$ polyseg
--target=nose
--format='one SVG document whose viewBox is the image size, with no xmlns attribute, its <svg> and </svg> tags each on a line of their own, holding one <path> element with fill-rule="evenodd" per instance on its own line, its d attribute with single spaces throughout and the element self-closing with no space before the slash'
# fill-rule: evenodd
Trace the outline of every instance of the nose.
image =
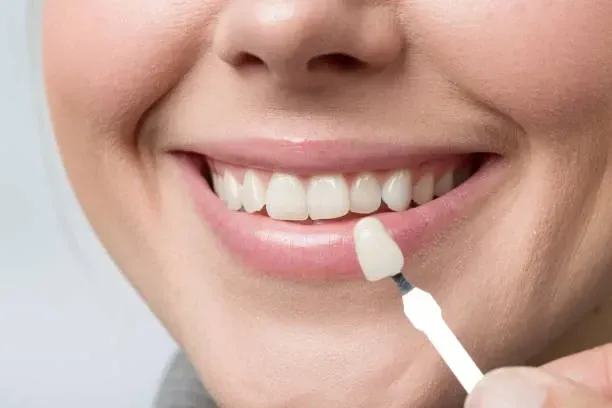
<svg viewBox="0 0 612 408">
<path fill-rule="evenodd" d="M 376 2 L 360 0 L 233 0 L 220 15 L 214 38 L 214 48 L 219 58 L 237 70 L 243 71 L 257 69 L 287 84 L 295 84 L 316 73 L 334 74 L 368 70 L 381 70 L 393 63 L 402 53 L 404 45 L 400 28 L 393 7 Z"/>
</svg>

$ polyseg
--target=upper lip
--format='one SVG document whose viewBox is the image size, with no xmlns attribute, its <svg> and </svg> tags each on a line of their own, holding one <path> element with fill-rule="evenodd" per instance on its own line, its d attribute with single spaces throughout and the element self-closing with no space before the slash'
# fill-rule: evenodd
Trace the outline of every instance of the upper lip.
<svg viewBox="0 0 612 408">
<path fill-rule="evenodd" d="M 250 139 L 231 143 L 225 142 L 210 142 L 198 145 L 184 146 L 179 150 L 199 154 L 224 163 L 252 168 L 257 168 L 296 174 L 315 174 L 335 172 L 350 173 L 368 170 L 390 170 L 400 168 L 417 168 L 421 165 L 452 155 L 474 153 L 473 150 L 451 152 L 447 149 L 425 148 L 418 148 L 389 144 L 373 144 L 344 140 L 322 141 L 303 141 L 256 139 Z"/>
<path fill-rule="evenodd" d="M 199 133 L 183 130 L 176 134 L 171 131 L 158 131 L 167 152 L 194 153 L 215 160 L 238 166 L 307 175 L 311 174 L 335 172 L 355 172 L 417 167 L 425 162 L 448 156 L 476 153 L 490 153 L 502 156 L 516 147 L 516 138 L 512 137 L 514 133 L 505 121 L 492 120 L 475 123 L 459 124 L 451 131 L 446 126 L 442 129 L 433 128 L 428 132 L 422 127 L 415 128 L 412 134 L 387 133 L 383 131 L 351 129 L 345 126 L 342 132 L 333 133 L 321 126 L 311 124 L 300 128 L 301 121 L 293 126 L 288 122 L 263 125 L 255 132 L 229 126 L 225 128 L 213 125 L 205 128 L 206 137 L 201 137 Z"/>
</svg>

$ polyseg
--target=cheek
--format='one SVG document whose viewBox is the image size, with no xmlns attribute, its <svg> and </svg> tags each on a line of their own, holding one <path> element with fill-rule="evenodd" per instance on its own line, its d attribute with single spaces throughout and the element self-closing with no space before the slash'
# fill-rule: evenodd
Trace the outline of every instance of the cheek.
<svg viewBox="0 0 612 408">
<path fill-rule="evenodd" d="M 197 50 L 202 46 L 201 37 L 207 20 L 212 14 L 209 6 L 202 6 L 201 2 L 191 1 L 153 0 L 114 0 L 100 1 L 48 0 L 44 7 L 43 31 L 45 75 L 52 106 L 63 107 L 73 115 L 93 121 L 96 127 L 106 127 L 116 131 L 118 126 L 133 129 L 144 112 L 182 77 L 197 57 Z"/>
<path fill-rule="evenodd" d="M 422 33 L 423 46 L 433 51 L 437 63 L 458 83 L 527 127 L 562 125 L 566 117 L 574 118 L 607 100 L 612 94 L 612 2 L 605 0 L 574 1 L 570 0 L 463 0 L 460 6 L 452 0 L 420 3 L 415 13 L 415 22 Z"/>
</svg>

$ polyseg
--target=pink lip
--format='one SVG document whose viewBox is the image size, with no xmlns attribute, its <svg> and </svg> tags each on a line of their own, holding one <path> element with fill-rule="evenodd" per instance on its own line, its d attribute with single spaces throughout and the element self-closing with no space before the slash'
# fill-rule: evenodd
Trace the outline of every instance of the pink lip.
<svg viewBox="0 0 612 408">
<path fill-rule="evenodd" d="M 216 233 L 222 244 L 248 268 L 282 279 L 300 280 L 356 279 L 363 278 L 355 253 L 352 230 L 357 220 L 341 221 L 315 225 L 307 225 L 275 220 L 266 216 L 230 211 L 214 193 L 191 160 L 182 155 L 177 155 L 179 163 L 198 211 L 209 226 Z M 401 248 L 405 257 L 409 258 L 426 244 L 429 238 L 451 224 L 467 210 L 470 204 L 484 196 L 501 174 L 501 160 L 491 159 L 473 177 L 451 192 L 424 205 L 406 211 L 382 213 L 375 215 L 387 228 Z M 345 169 L 344 162 L 335 160 L 336 168 Z"/>
<path fill-rule="evenodd" d="M 421 165 L 433 161 L 476 152 L 472 150 L 440 148 L 420 147 L 370 143 L 360 144 L 350 140 L 313 140 L 303 141 L 260 139 L 250 139 L 246 141 L 207 142 L 204 146 L 187 144 L 174 146 L 172 150 L 198 153 L 218 161 L 251 168 L 260 168 L 297 174 L 311 174 L 340 171 L 344 173 L 358 172 L 366 170 L 391 170 L 401 168 L 417 168 Z"/>
</svg>

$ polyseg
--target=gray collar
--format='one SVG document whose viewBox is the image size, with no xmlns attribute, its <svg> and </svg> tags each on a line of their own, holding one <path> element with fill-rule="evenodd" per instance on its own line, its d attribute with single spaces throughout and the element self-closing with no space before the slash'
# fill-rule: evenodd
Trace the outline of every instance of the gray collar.
<svg viewBox="0 0 612 408">
<path fill-rule="evenodd" d="M 173 358 L 168 365 L 164 378 L 163 378 L 154 403 L 154 408 L 217 408 L 217 406 L 203 385 L 193 367 L 184 353 L 178 352 Z"/>
</svg>

